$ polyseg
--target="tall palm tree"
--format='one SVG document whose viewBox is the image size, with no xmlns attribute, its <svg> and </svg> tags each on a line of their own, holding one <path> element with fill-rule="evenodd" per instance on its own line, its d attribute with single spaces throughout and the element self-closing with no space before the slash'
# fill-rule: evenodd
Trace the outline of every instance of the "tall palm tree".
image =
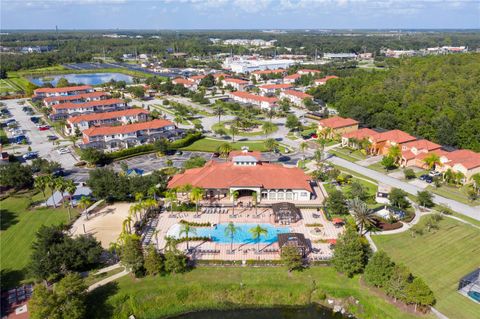
<svg viewBox="0 0 480 319">
<path fill-rule="evenodd" d="M 440 156 L 434 153 L 430 153 L 430 154 L 426 156 L 423 160 L 424 163 L 428 166 L 429 170 L 431 170 L 435 169 L 438 164 L 438 166 L 442 165 L 441 161 L 440 160 Z"/>
<path fill-rule="evenodd" d="M 179 236 L 185 234 L 186 241 L 187 245 L 187 251 L 189 248 L 189 235 L 192 234 L 196 234 L 196 229 L 191 226 L 187 223 L 183 223 L 185 224 L 182 224 L 179 234 Z"/>
<path fill-rule="evenodd" d="M 217 104 L 214 109 L 214 110 L 213 114 L 217 116 L 218 116 L 218 123 L 222 122 L 221 121 L 221 116 L 226 114 L 225 109 L 224 109 L 222 104 Z"/>
<path fill-rule="evenodd" d="M 268 135 L 269 135 L 275 131 L 276 127 L 272 122 L 265 122 L 262 126 L 262 130 L 265 136 L 266 139 Z"/>
<path fill-rule="evenodd" d="M 147 199 L 140 204 L 142 209 L 144 213 L 145 214 L 141 217 L 143 218 L 148 211 L 153 208 L 157 206 L 158 204 L 156 200 L 152 199 Z"/>
<path fill-rule="evenodd" d="M 55 194 L 56 188 L 56 183 L 55 179 L 52 175 L 48 175 L 46 179 L 46 184 L 49 188 L 53 196 L 54 192 Z M 56 208 L 56 202 L 54 199 L 53 202 L 54 208 Z"/>
<path fill-rule="evenodd" d="M 64 194 L 66 190 L 67 187 L 65 179 L 62 177 L 58 177 L 54 179 L 55 189 L 60 192 L 62 200 L 62 204 L 64 201 Z"/>
<path fill-rule="evenodd" d="M 74 135 L 70 135 L 68 138 L 68 139 L 72 144 L 73 148 L 77 147 L 76 146 L 76 142 L 80 139 L 79 138 L 77 135 L 73 134 Z"/>
<path fill-rule="evenodd" d="M 237 126 L 232 124 L 230 127 L 230 131 L 229 129 L 231 136 L 232 134 L 232 142 L 235 142 L 235 137 L 239 132 L 239 130 Z"/>
<path fill-rule="evenodd" d="M 144 197 L 144 194 L 140 192 L 136 192 L 134 196 L 135 196 L 135 201 L 140 203 L 140 201 L 141 203 Z"/>
<path fill-rule="evenodd" d="M 154 236 L 155 237 L 156 249 L 158 249 L 158 234 L 161 232 L 157 229 L 156 228 L 153 232 L 152 236 Z"/>
<path fill-rule="evenodd" d="M 46 204 L 46 196 L 45 189 L 47 186 L 48 181 L 48 177 L 47 175 L 43 175 L 37 177 L 34 182 L 34 187 L 42 192 L 45 202 Z"/>
<path fill-rule="evenodd" d="M 276 140 L 272 138 L 269 138 L 264 141 L 264 145 L 267 150 L 272 151 L 276 148 L 278 144 Z"/>
<path fill-rule="evenodd" d="M 176 251 L 177 240 L 173 237 L 171 236 L 167 236 L 163 239 L 165 239 L 165 245 L 164 250 L 167 251 Z"/>
<path fill-rule="evenodd" d="M 158 188 L 154 185 L 155 186 L 151 186 L 148 190 L 148 196 L 155 200 L 157 200 L 158 190 Z"/>
<path fill-rule="evenodd" d="M 229 250 L 233 251 L 233 243 L 234 237 L 238 232 L 240 229 L 239 227 L 235 226 L 236 225 L 232 222 L 229 222 L 229 223 L 225 229 L 224 231 L 226 236 L 230 237 L 231 243 L 231 249 Z"/>
<path fill-rule="evenodd" d="M 198 214 L 198 206 L 199 202 L 203 197 L 204 191 L 202 188 L 198 187 L 195 187 L 191 190 L 190 195 L 190 199 L 195 202 L 196 208 L 196 214 Z"/>
<path fill-rule="evenodd" d="M 141 211 L 141 207 L 139 203 L 135 204 L 132 204 L 129 208 L 129 213 L 133 216 L 135 216 L 135 220 L 138 221 L 139 221 L 139 217 L 136 215 Z"/>
<path fill-rule="evenodd" d="M 133 220 L 131 215 L 127 215 L 129 216 L 125 219 L 125 221 L 128 227 L 128 231 L 131 235 L 132 231 L 132 226 L 131 228 L 132 222 Z"/>
<path fill-rule="evenodd" d="M 402 155 L 400 147 L 397 145 L 393 145 L 395 146 L 391 146 L 388 151 L 388 156 L 389 156 L 394 159 L 395 163 L 397 164 L 401 158 Z"/>
<path fill-rule="evenodd" d="M 268 109 L 266 113 L 267 117 L 271 120 L 269 121 L 272 122 L 272 118 L 276 115 L 276 112 L 272 109 Z"/>
<path fill-rule="evenodd" d="M 257 224 L 258 225 L 248 230 L 252 234 L 252 238 L 257 242 L 257 251 L 259 251 L 259 247 L 260 239 L 262 235 L 267 236 L 268 232 L 268 230 L 264 228 Z"/>
<path fill-rule="evenodd" d="M 71 180 L 66 180 L 65 183 L 65 189 L 69 196 L 69 199 L 70 205 L 67 206 L 68 213 L 69 217 L 69 222 L 71 219 L 71 209 L 73 206 L 73 202 L 72 198 L 77 189 L 77 187 L 73 181 Z"/>
<path fill-rule="evenodd" d="M 252 201 L 255 209 L 255 213 L 256 217 L 258 215 L 257 212 L 258 196 L 257 192 L 252 192 Z"/>
<path fill-rule="evenodd" d="M 84 211 L 89 207 L 92 203 L 89 197 L 86 196 L 82 196 L 79 201 L 78 203 L 78 207 Z"/>
<path fill-rule="evenodd" d="M 177 194 L 175 190 L 173 189 L 172 189 L 165 192 L 165 199 L 170 203 L 171 209 L 171 213 L 173 213 L 173 202 L 177 200 Z"/>
<path fill-rule="evenodd" d="M 354 198 L 347 202 L 349 209 L 354 217 L 358 226 L 359 226 L 359 230 L 360 234 L 363 234 L 363 230 L 373 225 L 374 223 L 374 212 L 370 209 L 368 207 L 366 203 L 362 201 L 358 198 Z"/>
<path fill-rule="evenodd" d="M 233 149 L 230 143 L 224 143 L 220 145 L 219 145 L 217 149 L 218 152 L 220 153 L 221 157 L 226 158 L 228 157 L 228 155 Z"/>
<path fill-rule="evenodd" d="M 299 147 L 303 155 L 305 155 L 305 151 L 308 147 L 308 143 L 304 142 L 302 142 Z"/>
<path fill-rule="evenodd" d="M 237 199 L 239 195 L 239 192 L 235 190 L 236 191 L 231 190 L 230 192 L 230 196 L 232 200 L 232 204 L 233 204 L 232 212 L 233 216 L 235 214 L 234 212 L 235 206 L 235 202 Z"/>
</svg>

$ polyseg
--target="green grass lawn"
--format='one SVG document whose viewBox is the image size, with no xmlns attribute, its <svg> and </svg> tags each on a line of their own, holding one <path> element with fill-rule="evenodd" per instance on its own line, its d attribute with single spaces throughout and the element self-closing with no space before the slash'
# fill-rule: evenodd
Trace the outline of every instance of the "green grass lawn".
<svg viewBox="0 0 480 319">
<path fill-rule="evenodd" d="M 230 143 L 234 150 L 240 150 L 242 146 L 248 146 L 250 151 L 263 151 L 261 152 L 267 151 L 264 145 L 263 141 L 248 141 L 236 142 L 232 143 L 227 140 L 219 140 L 207 138 L 202 139 L 198 140 L 186 147 L 182 148 L 182 150 L 191 151 L 218 152 L 217 151 L 218 146 L 224 143 Z M 281 152 L 285 151 L 284 147 L 280 145 L 279 147 Z"/>
<path fill-rule="evenodd" d="M 444 197 L 449 198 L 468 205 L 475 206 L 480 205 L 480 199 L 477 199 L 473 202 L 468 199 L 466 186 L 460 187 L 460 188 L 453 186 L 447 185 L 443 185 L 437 189 L 435 186 L 428 186 L 427 189 L 433 193 L 437 194 Z"/>
<path fill-rule="evenodd" d="M 258 308 L 285 305 L 307 306 L 310 302 L 321 302 L 319 297 L 324 291 L 329 297 L 346 298 L 352 296 L 360 301 L 359 305 L 352 305 L 349 310 L 361 318 L 376 318 L 380 319 L 397 318 L 419 318 L 403 312 L 360 284 L 359 277 L 351 279 L 338 275 L 331 267 L 315 267 L 304 271 L 290 274 L 283 268 L 199 268 L 185 274 L 160 277 L 149 277 L 142 279 L 134 279 L 130 276 L 121 277 L 117 282 L 95 290 L 89 297 L 89 318 L 125 318 L 133 314 L 138 318 L 163 318 L 190 311 L 209 309 Z M 430 315 L 421 318 L 432 318 Z"/>
<path fill-rule="evenodd" d="M 377 183 L 375 180 L 368 177 L 364 175 L 360 174 L 355 171 L 343 167 L 338 165 L 331 165 L 334 167 L 340 170 L 341 172 L 352 175 L 352 176 L 357 177 L 371 181 L 375 183 Z"/>
<path fill-rule="evenodd" d="M 9 144 L 9 140 L 7 135 L 3 128 L 0 128 L 0 142 L 4 148 L 6 146 Z"/>
<path fill-rule="evenodd" d="M 260 121 L 258 121 L 258 128 L 256 128 L 260 130 L 254 131 L 242 131 L 240 128 L 238 133 L 237 136 L 255 136 L 264 135 L 263 130 L 262 132 L 261 127 L 264 122 Z M 227 121 L 222 121 L 218 123 L 215 123 L 212 127 L 212 131 L 215 131 L 221 128 L 225 130 L 229 134 L 229 130 L 224 126 L 229 123 L 225 122 Z M 275 125 L 275 129 L 272 133 L 276 132 L 278 130 L 278 126 Z"/>
<path fill-rule="evenodd" d="M 329 150 L 328 152 L 338 157 L 346 160 L 352 162 L 356 162 L 362 159 L 353 156 L 348 153 L 350 152 L 344 152 L 346 151 L 336 148 L 338 149 Z"/>
<path fill-rule="evenodd" d="M 437 300 L 436 308 L 450 318 L 461 319 L 468 319 L 477 318 L 480 311 L 480 306 L 467 298 L 457 293 L 458 280 L 465 275 L 477 268 L 480 264 L 480 230 L 451 219 L 446 218 L 439 223 L 440 229 L 436 231 L 412 238 L 409 232 L 394 235 L 372 236 L 379 249 L 386 251 L 396 263 L 405 263 L 414 274 L 422 277 L 428 284 L 434 292 Z M 423 217 L 421 224 L 425 221 Z"/>
<path fill-rule="evenodd" d="M 89 273 L 87 277 L 85 279 L 85 283 L 88 287 L 89 286 L 102 280 L 109 277 L 124 271 L 125 267 L 119 267 L 109 271 L 99 274 L 95 274 L 96 272 L 95 270 L 90 272 Z"/>
<path fill-rule="evenodd" d="M 24 194 L 11 196 L 1 201 L 0 204 L 1 229 L 0 234 L 0 268 L 2 272 L 2 286 L 11 287 L 19 283 L 23 279 L 27 278 L 24 269 L 28 263 L 31 250 L 31 246 L 35 236 L 36 231 L 43 225 L 51 225 L 55 224 L 66 223 L 68 219 L 68 214 L 66 209 L 60 208 L 55 209 L 51 208 L 29 209 L 30 203 L 43 200 L 43 193 L 28 192 Z M 72 210 L 73 216 L 76 212 Z"/>
<path fill-rule="evenodd" d="M 368 168 L 379 172 L 380 172 L 384 174 L 389 174 L 400 170 L 400 168 L 398 168 L 392 169 L 387 171 L 384 167 L 380 162 L 379 162 L 372 164 L 366 167 Z"/>
</svg>

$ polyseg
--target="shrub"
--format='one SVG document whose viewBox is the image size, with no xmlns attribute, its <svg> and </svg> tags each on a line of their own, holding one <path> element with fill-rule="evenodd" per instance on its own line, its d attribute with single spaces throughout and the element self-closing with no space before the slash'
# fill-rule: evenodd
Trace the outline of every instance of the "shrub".
<svg viewBox="0 0 480 319">
<path fill-rule="evenodd" d="M 411 180 L 409 179 L 414 179 L 416 176 L 414 170 L 410 168 L 406 168 L 405 170 L 404 168 L 404 175 L 406 179 Z"/>
<path fill-rule="evenodd" d="M 182 219 L 179 223 L 182 224 L 187 224 L 191 226 L 198 227 L 211 227 L 211 223 L 209 222 L 200 223 L 196 222 L 190 222 Z"/>
</svg>

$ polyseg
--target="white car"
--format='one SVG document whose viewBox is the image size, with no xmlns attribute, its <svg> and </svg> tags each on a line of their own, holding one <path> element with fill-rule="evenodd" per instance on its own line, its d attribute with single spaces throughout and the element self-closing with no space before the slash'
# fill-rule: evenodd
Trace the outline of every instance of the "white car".
<svg viewBox="0 0 480 319">
<path fill-rule="evenodd" d="M 61 155 L 64 154 L 66 154 L 70 153 L 70 150 L 66 148 L 61 148 L 56 151 Z"/>
</svg>

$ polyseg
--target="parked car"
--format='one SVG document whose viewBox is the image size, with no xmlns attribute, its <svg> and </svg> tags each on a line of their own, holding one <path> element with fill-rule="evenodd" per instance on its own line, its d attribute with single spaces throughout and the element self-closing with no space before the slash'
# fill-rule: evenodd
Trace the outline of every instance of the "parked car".
<svg viewBox="0 0 480 319">
<path fill-rule="evenodd" d="M 425 179 L 429 176 L 426 174 L 424 174 L 420 176 L 419 179 L 423 181 L 425 181 Z"/>
<path fill-rule="evenodd" d="M 38 117 L 33 116 L 29 118 L 31 119 L 30 120 L 34 123 L 38 123 L 40 120 L 40 118 Z"/>
<path fill-rule="evenodd" d="M 45 131 L 50 129 L 51 128 L 47 125 L 43 125 L 39 127 L 40 132 L 41 131 Z"/>
<path fill-rule="evenodd" d="M 53 141 L 58 139 L 58 137 L 54 135 L 48 135 L 47 137 L 49 141 Z"/>
<path fill-rule="evenodd" d="M 36 152 L 29 152 L 25 154 L 22 157 L 23 159 L 28 160 L 33 159 L 38 157 L 38 153 Z"/>
<path fill-rule="evenodd" d="M 218 158 L 220 155 L 220 153 L 216 152 L 215 153 L 214 152 L 212 156 L 215 158 Z"/>
<path fill-rule="evenodd" d="M 433 177 L 429 176 L 428 175 L 425 179 L 425 182 L 429 183 L 429 184 L 433 182 Z"/>
<path fill-rule="evenodd" d="M 61 148 L 56 151 L 61 155 L 64 154 L 66 154 L 70 153 L 70 150 L 66 148 Z"/>
<path fill-rule="evenodd" d="M 56 171 L 52 172 L 52 176 L 54 177 L 58 177 L 66 175 L 65 174 L 65 173 L 63 169 L 57 169 L 59 170 L 54 170 Z"/>
<path fill-rule="evenodd" d="M 20 144 L 24 142 L 24 141 L 28 141 L 26 137 L 24 135 L 20 135 L 15 137 L 15 142 L 16 144 Z"/>
<path fill-rule="evenodd" d="M 6 125 L 8 125 L 12 123 L 16 123 L 16 120 L 12 118 L 7 120 L 3 123 Z"/>
<path fill-rule="evenodd" d="M 437 176 L 441 176 L 442 174 L 440 172 L 436 171 L 430 171 L 429 174 L 429 176 L 433 177 Z"/>
</svg>

